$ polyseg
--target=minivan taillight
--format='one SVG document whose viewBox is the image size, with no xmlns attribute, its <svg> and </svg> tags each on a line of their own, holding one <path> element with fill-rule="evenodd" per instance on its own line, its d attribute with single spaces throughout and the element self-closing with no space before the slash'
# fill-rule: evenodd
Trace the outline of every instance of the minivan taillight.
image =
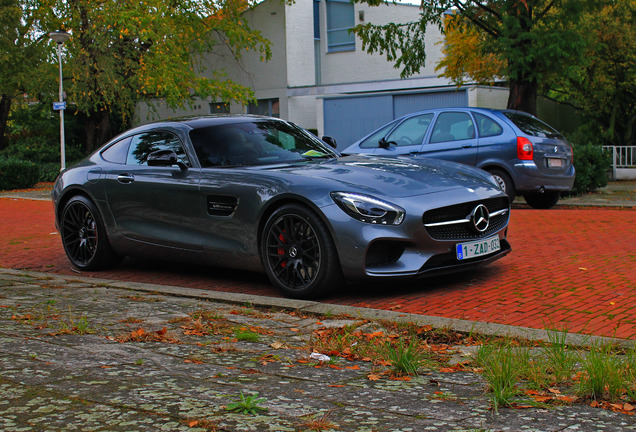
<svg viewBox="0 0 636 432">
<path fill-rule="evenodd" d="M 522 137 L 517 137 L 517 149 L 518 159 L 523 160 L 533 160 L 533 146 L 531 142 L 528 138 Z"/>
</svg>

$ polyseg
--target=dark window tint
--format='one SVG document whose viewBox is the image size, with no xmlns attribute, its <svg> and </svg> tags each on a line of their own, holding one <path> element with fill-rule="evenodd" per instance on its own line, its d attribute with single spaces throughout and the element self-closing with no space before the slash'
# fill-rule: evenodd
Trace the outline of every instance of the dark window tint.
<svg viewBox="0 0 636 432">
<path fill-rule="evenodd" d="M 495 136 L 499 135 L 503 133 L 503 128 L 495 121 L 489 117 L 478 113 L 474 113 L 475 119 L 477 124 L 480 137 L 488 137 Z"/>
<path fill-rule="evenodd" d="M 315 137 L 301 129 L 282 122 L 272 121 L 259 121 L 213 126 L 192 130 L 189 134 L 197 155 L 202 167 L 229 166 L 242 166 L 283 163 L 299 161 L 316 158 L 335 157 L 335 153 L 326 147 Z"/>
<path fill-rule="evenodd" d="M 379 140 L 385 137 L 389 130 L 393 128 L 396 123 L 395 121 L 383 127 L 371 135 L 363 141 L 360 145 L 361 148 L 379 148 Z"/>
<path fill-rule="evenodd" d="M 475 129 L 472 119 L 469 114 L 461 112 L 443 112 L 438 117 L 429 142 L 434 143 L 471 139 L 475 137 Z"/>
<path fill-rule="evenodd" d="M 135 135 L 127 155 L 126 164 L 131 165 L 147 165 L 147 158 L 150 153 L 161 150 L 165 150 L 174 151 L 177 155 L 178 159 L 187 166 L 191 166 L 180 140 L 174 134 L 167 132 L 159 131 L 157 132 L 151 132 Z"/>
<path fill-rule="evenodd" d="M 395 128 L 386 139 L 389 142 L 399 146 L 421 145 L 430 124 L 433 118 L 433 114 L 425 114 L 408 118 Z"/>
<path fill-rule="evenodd" d="M 127 137 L 115 143 L 107 148 L 101 152 L 101 155 L 106 161 L 119 164 L 125 164 L 126 162 L 129 147 L 132 137 Z"/>
<path fill-rule="evenodd" d="M 514 124 L 526 134 L 537 137 L 552 138 L 562 138 L 561 134 L 551 127 L 537 118 L 525 114 L 510 112 L 504 112 L 504 115 L 510 119 Z"/>
</svg>

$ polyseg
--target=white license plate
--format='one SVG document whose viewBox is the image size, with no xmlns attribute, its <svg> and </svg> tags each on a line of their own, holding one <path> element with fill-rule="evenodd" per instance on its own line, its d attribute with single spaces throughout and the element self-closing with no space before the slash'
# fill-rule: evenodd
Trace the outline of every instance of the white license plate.
<svg viewBox="0 0 636 432">
<path fill-rule="evenodd" d="M 553 168 L 562 167 L 563 165 L 563 160 L 561 159 L 552 158 L 548 158 L 548 167 Z"/>
<path fill-rule="evenodd" d="M 487 255 L 500 250 L 501 249 L 499 237 L 497 236 L 492 237 L 481 240 L 468 243 L 460 243 L 456 245 L 457 260 L 460 260 Z"/>
</svg>

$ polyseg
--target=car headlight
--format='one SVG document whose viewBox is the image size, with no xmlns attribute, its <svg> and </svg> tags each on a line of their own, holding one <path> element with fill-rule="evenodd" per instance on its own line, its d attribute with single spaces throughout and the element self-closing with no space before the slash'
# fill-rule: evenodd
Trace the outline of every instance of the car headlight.
<svg viewBox="0 0 636 432">
<path fill-rule="evenodd" d="M 374 224 L 391 225 L 400 225 L 404 219 L 405 210 L 400 207 L 367 195 L 343 192 L 332 192 L 331 196 L 335 203 L 346 213 L 353 218 L 362 222 Z"/>
</svg>

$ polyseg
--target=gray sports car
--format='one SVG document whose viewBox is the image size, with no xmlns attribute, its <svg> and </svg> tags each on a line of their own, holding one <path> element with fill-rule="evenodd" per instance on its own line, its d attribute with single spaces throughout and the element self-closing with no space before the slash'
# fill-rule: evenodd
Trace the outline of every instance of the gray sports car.
<svg viewBox="0 0 636 432">
<path fill-rule="evenodd" d="M 115 264 L 126 255 L 185 261 L 266 272 L 272 283 L 292 298 L 314 298 L 346 283 L 372 278 L 405 278 L 463 270 L 494 261 L 511 251 L 506 237 L 510 211 L 509 199 L 488 172 L 451 162 L 404 157 L 388 158 L 360 155 L 344 157 L 307 131 L 290 123 L 274 118 L 230 115 L 186 118 L 152 123 L 126 131 L 57 178 L 53 192 L 56 222 L 67 255 L 72 264 L 81 270 L 95 270 Z"/>
</svg>

